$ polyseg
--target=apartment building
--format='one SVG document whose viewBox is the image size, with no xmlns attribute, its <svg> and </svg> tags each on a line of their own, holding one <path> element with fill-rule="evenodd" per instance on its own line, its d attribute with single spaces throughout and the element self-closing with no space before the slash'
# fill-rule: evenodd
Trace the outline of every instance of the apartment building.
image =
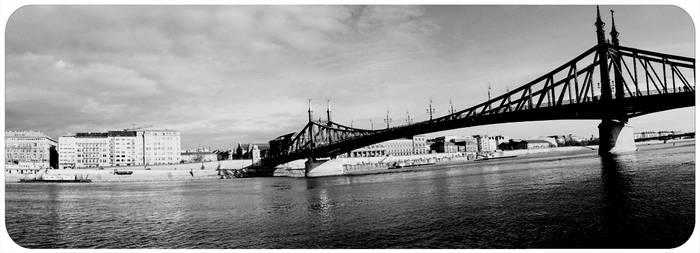
<svg viewBox="0 0 700 253">
<path fill-rule="evenodd" d="M 180 132 L 172 130 L 123 130 L 94 133 L 77 133 L 72 136 L 64 136 L 59 138 L 59 163 L 61 168 L 72 168 L 120 166 L 174 164 L 180 162 Z"/>
<path fill-rule="evenodd" d="M 21 169 L 40 169 L 52 167 L 56 167 L 58 161 L 56 147 L 56 141 L 43 133 L 36 131 L 5 131 L 5 162 L 6 168 Z"/>
</svg>

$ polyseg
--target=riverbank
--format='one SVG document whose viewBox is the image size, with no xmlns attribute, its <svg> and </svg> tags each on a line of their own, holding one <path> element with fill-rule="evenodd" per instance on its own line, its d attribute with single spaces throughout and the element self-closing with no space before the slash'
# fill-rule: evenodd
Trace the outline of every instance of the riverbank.
<svg viewBox="0 0 700 253">
<path fill-rule="evenodd" d="M 330 160 L 320 161 L 308 173 L 307 177 L 318 177 L 347 175 L 370 174 L 391 172 L 400 170 L 392 170 L 390 169 L 394 164 L 402 162 L 408 164 L 437 164 L 473 161 L 473 157 L 463 153 L 436 153 L 430 154 L 403 156 L 368 157 L 339 158 Z M 521 156 L 554 152 L 571 152 L 585 150 L 597 150 L 597 146 L 570 146 L 568 147 L 561 147 L 540 149 L 520 150 L 515 150 L 498 152 L 496 156 Z M 274 176 L 290 177 L 305 177 L 305 160 L 297 160 L 280 166 L 274 171 Z"/>
<path fill-rule="evenodd" d="M 93 168 L 89 169 L 73 169 L 43 170 L 38 173 L 46 172 L 51 175 L 86 178 L 91 179 L 93 183 L 108 182 L 146 182 L 169 181 L 216 180 L 221 177 L 217 168 L 226 169 L 240 169 L 248 167 L 253 163 L 249 160 L 224 160 L 212 162 L 168 165 L 153 165 L 146 168 L 142 166 Z M 460 163 L 472 161 L 467 155 L 458 153 L 447 154 L 443 153 L 406 156 L 372 157 L 342 158 L 323 161 L 309 173 L 308 177 L 316 177 L 384 173 L 403 171 L 388 169 L 397 162 L 412 163 L 434 163 L 438 164 L 451 163 Z M 504 151 L 499 153 L 500 156 L 524 156 L 557 152 L 571 152 L 583 150 L 597 150 L 597 146 L 577 146 L 540 149 Z M 273 176 L 286 177 L 304 177 L 305 159 L 302 159 L 278 166 Z M 26 171 L 22 174 L 20 170 L 10 170 L 6 169 L 4 175 L 4 183 L 18 183 L 21 178 L 35 178 L 39 174 Z M 643 147 L 649 145 L 662 145 L 665 141 L 650 141 L 637 143 L 638 147 Z M 694 142 L 694 139 L 683 139 L 681 140 L 667 140 L 666 144 Z M 131 175 L 114 175 L 114 169 L 132 171 Z"/>
<path fill-rule="evenodd" d="M 312 170 L 308 173 L 307 177 L 312 177 L 335 176 L 353 174 L 374 173 L 378 171 L 385 171 L 395 164 L 400 163 L 406 164 L 425 163 L 438 163 L 450 160 L 468 160 L 468 155 L 461 153 L 436 153 L 434 154 L 429 154 L 402 156 L 364 157 L 339 158 L 328 160 L 319 160 Z M 305 158 L 278 166 L 274 173 L 274 176 L 291 177 L 304 177 L 306 162 Z"/>
<path fill-rule="evenodd" d="M 152 165 L 145 168 L 142 166 L 118 167 L 104 167 L 104 169 L 95 168 L 77 169 L 59 169 L 41 170 L 37 173 L 31 173 L 27 171 L 17 170 L 5 170 L 4 179 L 5 183 L 14 183 L 23 178 L 34 178 L 45 172 L 50 175 L 73 177 L 88 178 L 95 182 L 142 182 L 165 181 L 190 180 L 195 180 L 218 179 L 220 174 L 217 168 L 226 169 L 238 169 L 246 167 L 253 163 L 249 160 L 223 160 L 219 161 L 200 163 L 177 164 L 171 165 Z M 121 171 L 133 171 L 128 175 L 118 175 L 114 173 L 115 169 Z"/>
</svg>

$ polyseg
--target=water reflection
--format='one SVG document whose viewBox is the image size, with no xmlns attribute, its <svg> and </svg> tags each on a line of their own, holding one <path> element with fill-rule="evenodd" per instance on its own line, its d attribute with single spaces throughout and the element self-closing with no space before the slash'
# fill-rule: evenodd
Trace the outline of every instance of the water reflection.
<svg viewBox="0 0 700 253">
<path fill-rule="evenodd" d="M 289 178 L 247 178 L 238 180 L 119 184 L 51 185 L 6 184 L 6 214 L 8 232 L 19 245 L 31 247 L 190 248 L 435 248 L 504 247 L 509 248 L 642 247 L 674 247 L 684 242 L 693 230 L 694 204 L 694 146 L 639 152 L 635 155 L 600 158 L 592 150 L 578 155 L 557 154 L 464 164 L 446 164 L 395 173 L 355 176 L 305 179 Z"/>
<path fill-rule="evenodd" d="M 634 211 L 629 208 L 630 189 L 632 182 L 631 175 L 627 173 L 628 167 L 622 156 L 602 156 L 601 159 L 601 206 L 601 217 L 603 245 L 620 245 L 619 239 L 624 239 L 629 238 L 617 233 L 623 233 L 624 227 L 629 223 L 630 215 Z M 611 241 L 606 238 L 615 238 L 619 241 Z"/>
<path fill-rule="evenodd" d="M 60 227 L 61 221 L 61 209 L 62 207 L 60 197 L 60 186 L 53 184 L 47 185 L 46 191 L 49 203 L 54 203 L 45 206 L 48 210 L 47 216 L 43 216 L 33 217 L 38 221 L 44 221 L 39 223 L 43 228 L 43 226 L 47 227 L 47 237 L 57 239 L 61 237 L 60 233 L 63 232 Z"/>
</svg>

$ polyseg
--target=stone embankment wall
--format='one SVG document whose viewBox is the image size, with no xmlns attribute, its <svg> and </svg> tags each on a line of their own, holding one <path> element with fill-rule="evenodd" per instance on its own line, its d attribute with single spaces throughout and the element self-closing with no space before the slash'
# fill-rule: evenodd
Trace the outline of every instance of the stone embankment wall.
<svg viewBox="0 0 700 253">
<path fill-rule="evenodd" d="M 145 168 L 142 166 L 120 167 L 106 167 L 103 169 L 94 168 L 86 169 L 66 169 L 44 170 L 39 171 L 39 173 L 47 173 L 53 175 L 86 177 L 96 182 L 119 182 L 158 181 L 181 180 L 214 179 L 219 178 L 217 168 L 228 169 L 238 169 L 246 167 L 253 163 L 249 160 L 225 160 L 213 162 L 164 165 L 152 165 Z M 22 173 L 16 170 L 4 170 L 5 182 L 18 182 L 20 178 L 33 178 L 39 175 L 34 173 Z M 113 173 L 115 169 L 122 171 L 132 171 L 132 175 L 117 175 Z"/>
<path fill-rule="evenodd" d="M 350 174 L 358 174 L 376 171 L 387 170 L 393 163 L 403 161 L 412 161 L 416 162 L 429 160 L 431 159 L 437 162 L 458 159 L 466 159 L 463 154 L 457 153 L 438 153 L 434 154 L 430 154 L 403 156 L 366 157 L 339 158 L 325 161 L 319 161 L 320 164 L 309 172 L 309 177 L 332 176 Z M 304 177 L 305 160 L 302 159 L 278 166 L 274 174 L 276 176 L 300 177 Z"/>
<path fill-rule="evenodd" d="M 542 153 L 555 152 L 566 152 L 584 150 L 596 150 L 598 146 L 568 146 L 564 147 L 547 148 L 537 149 L 530 149 L 512 150 L 502 151 L 502 156 L 507 156 L 516 155 L 516 156 Z"/>
</svg>

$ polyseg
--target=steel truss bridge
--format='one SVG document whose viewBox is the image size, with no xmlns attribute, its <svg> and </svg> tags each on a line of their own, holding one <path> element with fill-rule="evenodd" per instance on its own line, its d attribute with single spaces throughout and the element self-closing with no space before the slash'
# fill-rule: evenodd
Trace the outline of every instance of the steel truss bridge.
<svg viewBox="0 0 700 253">
<path fill-rule="evenodd" d="M 270 142 L 270 155 L 261 161 L 265 167 L 270 168 L 293 160 L 337 156 L 368 145 L 399 138 L 410 138 L 415 135 L 474 126 L 513 122 L 552 120 L 576 120 L 611 119 L 626 122 L 628 118 L 671 109 L 695 106 L 695 59 L 618 45 L 618 35 L 613 22 L 611 32 L 612 42 L 605 39 L 602 22 L 598 11 L 597 26 L 598 43 L 559 67 L 511 91 L 477 105 L 431 120 L 377 130 L 355 128 L 330 121 L 330 110 L 327 121 L 314 121 L 309 107 L 309 121 L 299 132 L 281 136 Z"/>
</svg>

